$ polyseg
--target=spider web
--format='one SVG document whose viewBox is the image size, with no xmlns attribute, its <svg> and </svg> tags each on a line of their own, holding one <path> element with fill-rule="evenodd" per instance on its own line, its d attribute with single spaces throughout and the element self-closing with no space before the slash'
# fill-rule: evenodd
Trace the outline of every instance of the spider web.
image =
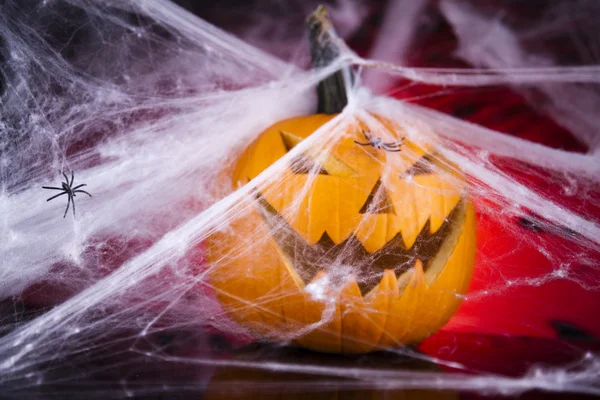
<svg viewBox="0 0 600 400">
<path fill-rule="evenodd" d="M 507 7 L 475 7 L 474 3 L 441 1 L 439 5 L 402 1 L 389 4 L 342 2 L 331 5 L 332 18 L 342 37 L 352 39 L 378 6 L 388 11 L 370 52 L 345 47 L 340 58 L 325 70 L 309 71 L 303 21 L 315 4 L 291 3 L 289 15 L 270 8 L 240 14 L 248 23 L 229 25 L 245 42 L 168 1 L 5 1 L 0 10 L 1 85 L 0 146 L 0 382 L 4 393 L 16 396 L 104 398 L 231 390 L 227 374 L 233 372 L 270 393 L 306 390 L 305 379 L 315 379 L 314 390 L 330 393 L 347 390 L 435 390 L 514 394 L 534 389 L 599 394 L 600 360 L 590 345 L 556 342 L 557 336 L 586 340 L 598 335 L 598 263 L 600 259 L 598 125 L 598 36 L 588 23 L 599 10 L 590 2 L 569 3 L 569 19 L 563 16 L 566 2 L 545 9 L 537 26 L 522 25 Z M 284 347 L 247 347 L 261 338 L 257 331 L 235 321 L 219 301 L 211 277 L 236 257 L 269 241 L 259 228 L 244 235 L 218 259 L 208 257 L 215 235 L 232 233 L 256 206 L 256 192 L 277 199 L 294 177 L 292 166 L 306 154 L 312 156 L 305 183 L 282 217 L 288 221 L 307 210 L 301 199 L 311 188 L 347 129 L 359 123 L 388 143 L 399 139 L 373 115 L 385 117 L 412 143 L 436 150 L 431 167 L 435 173 L 452 170 L 466 181 L 443 194 L 469 194 L 478 213 L 478 246 L 474 277 L 458 311 L 443 329 L 417 347 L 396 347 L 367 360 L 310 355 Z M 358 83 L 348 88 L 349 106 L 242 187 L 235 188 L 226 173 L 261 132 L 280 119 L 314 113 L 316 83 L 338 69 L 350 65 L 358 70 Z M 417 104 L 471 90 L 484 92 L 490 88 L 509 88 L 571 134 L 580 150 L 570 151 L 505 134 Z M 289 344 L 332 321 L 335 299 L 351 277 L 366 282 L 380 279 L 363 267 L 350 246 L 333 261 L 326 279 L 315 281 L 305 289 L 324 306 L 318 322 L 292 327 L 278 337 L 278 344 Z M 456 58 L 475 67 L 411 65 L 410 50 L 418 40 L 418 18 L 431 18 L 431 11 L 449 25 L 457 38 Z M 77 218 L 61 218 L 64 196 L 46 203 L 42 186 L 59 186 L 62 171 L 75 171 L 75 185 L 83 183 L 94 198 L 77 196 Z M 549 49 L 538 46 L 576 24 L 578 30 L 569 31 L 581 57 L 563 61 Z M 511 369 L 513 360 L 489 349 L 536 350 L 553 349 L 554 358 Z M 269 292 L 240 311 L 250 314 L 286 296 Z M 382 164 L 382 177 L 392 176 L 402 165 L 390 155 Z M 270 223 L 273 238 L 286 232 L 286 222 Z M 478 343 L 484 359 L 473 356 L 473 343 Z M 418 156 L 405 147 L 402 154 L 415 160 Z M 276 373 L 288 374 L 283 388 Z"/>
</svg>

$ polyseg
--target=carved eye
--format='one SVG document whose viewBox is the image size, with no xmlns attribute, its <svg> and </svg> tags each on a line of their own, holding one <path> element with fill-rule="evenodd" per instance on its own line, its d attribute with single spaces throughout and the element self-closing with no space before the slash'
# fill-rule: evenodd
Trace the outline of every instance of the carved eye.
<svg viewBox="0 0 600 400">
<path fill-rule="evenodd" d="M 299 156 L 294 159 L 291 164 L 292 172 L 296 174 L 306 174 L 318 172 L 321 175 L 329 175 L 341 177 L 350 177 L 359 175 L 351 167 L 329 154 L 319 154 L 313 151 Z M 288 131 L 281 130 L 280 134 L 287 153 L 304 139 Z M 320 166 L 317 165 L 316 159 L 323 160 Z"/>
</svg>

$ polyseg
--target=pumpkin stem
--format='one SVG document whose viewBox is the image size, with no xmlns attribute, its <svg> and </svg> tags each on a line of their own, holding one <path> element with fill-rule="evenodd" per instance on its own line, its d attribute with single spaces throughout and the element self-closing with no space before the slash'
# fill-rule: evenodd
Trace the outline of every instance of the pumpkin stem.
<svg viewBox="0 0 600 400">
<path fill-rule="evenodd" d="M 341 40 L 337 35 L 329 18 L 327 11 L 324 6 L 319 5 L 315 11 L 307 18 L 306 24 L 308 32 L 310 47 L 313 68 L 322 68 L 327 66 L 340 56 L 340 49 L 337 41 Z M 318 104 L 317 113 L 334 114 L 340 113 L 348 103 L 346 91 L 346 77 L 351 85 L 354 79 L 353 73 L 349 67 L 345 67 L 332 74 L 320 81 L 317 87 L 318 99 Z"/>
</svg>

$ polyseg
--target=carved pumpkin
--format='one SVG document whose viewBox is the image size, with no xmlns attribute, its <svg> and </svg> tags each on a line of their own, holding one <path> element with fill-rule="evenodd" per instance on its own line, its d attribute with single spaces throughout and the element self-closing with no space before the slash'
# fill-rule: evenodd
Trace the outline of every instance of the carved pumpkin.
<svg viewBox="0 0 600 400">
<path fill-rule="evenodd" d="M 421 341 L 444 325 L 456 310 L 468 286 L 474 264 L 476 220 L 472 205 L 464 196 L 459 177 L 449 172 L 424 149 L 406 141 L 400 152 L 387 152 L 374 147 L 360 146 L 354 141 L 364 141 L 364 124 L 356 124 L 346 129 L 324 155 L 310 149 L 292 162 L 279 180 L 269 183 L 237 209 L 246 210 L 225 229 L 207 239 L 207 257 L 211 263 L 210 280 L 223 307 L 232 318 L 260 337 L 277 341 L 292 340 L 299 345 L 319 351 L 347 353 L 359 353 Z M 255 177 L 334 116 L 318 114 L 281 121 L 264 131 L 238 160 L 232 173 L 234 187 L 240 187 Z M 400 139 L 403 135 L 387 121 L 379 118 L 387 138 Z"/>
</svg>

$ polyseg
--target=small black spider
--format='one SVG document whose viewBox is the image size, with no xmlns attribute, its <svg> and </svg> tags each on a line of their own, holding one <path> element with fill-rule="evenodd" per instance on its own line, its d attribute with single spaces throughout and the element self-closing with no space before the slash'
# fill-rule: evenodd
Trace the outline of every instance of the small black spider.
<svg viewBox="0 0 600 400">
<path fill-rule="evenodd" d="M 373 138 L 370 133 L 363 130 L 362 133 L 368 141 L 367 143 L 362 143 L 355 140 L 354 142 L 362 146 L 370 146 L 390 152 L 400 152 L 401 148 L 404 143 L 404 137 L 397 141 L 388 143 L 383 142 L 381 138 Z"/>
<path fill-rule="evenodd" d="M 60 193 L 47 199 L 49 201 L 64 194 L 68 194 L 68 201 L 66 209 L 63 218 L 65 218 L 69 208 L 71 201 L 73 204 L 72 211 L 73 209 L 73 215 L 75 218 L 75 208 L 74 197 L 76 197 L 76 193 L 84 193 L 91 197 L 93 196 L 87 192 L 83 190 L 76 190 L 82 187 L 87 186 L 86 184 L 81 184 L 75 187 L 72 187 L 74 179 L 74 173 L 72 170 L 71 179 L 70 183 L 67 176 L 63 171 L 62 174 L 65 178 L 65 182 L 62 182 L 62 187 L 52 187 L 42 186 L 43 189 L 59 190 L 63 191 Z"/>
</svg>

